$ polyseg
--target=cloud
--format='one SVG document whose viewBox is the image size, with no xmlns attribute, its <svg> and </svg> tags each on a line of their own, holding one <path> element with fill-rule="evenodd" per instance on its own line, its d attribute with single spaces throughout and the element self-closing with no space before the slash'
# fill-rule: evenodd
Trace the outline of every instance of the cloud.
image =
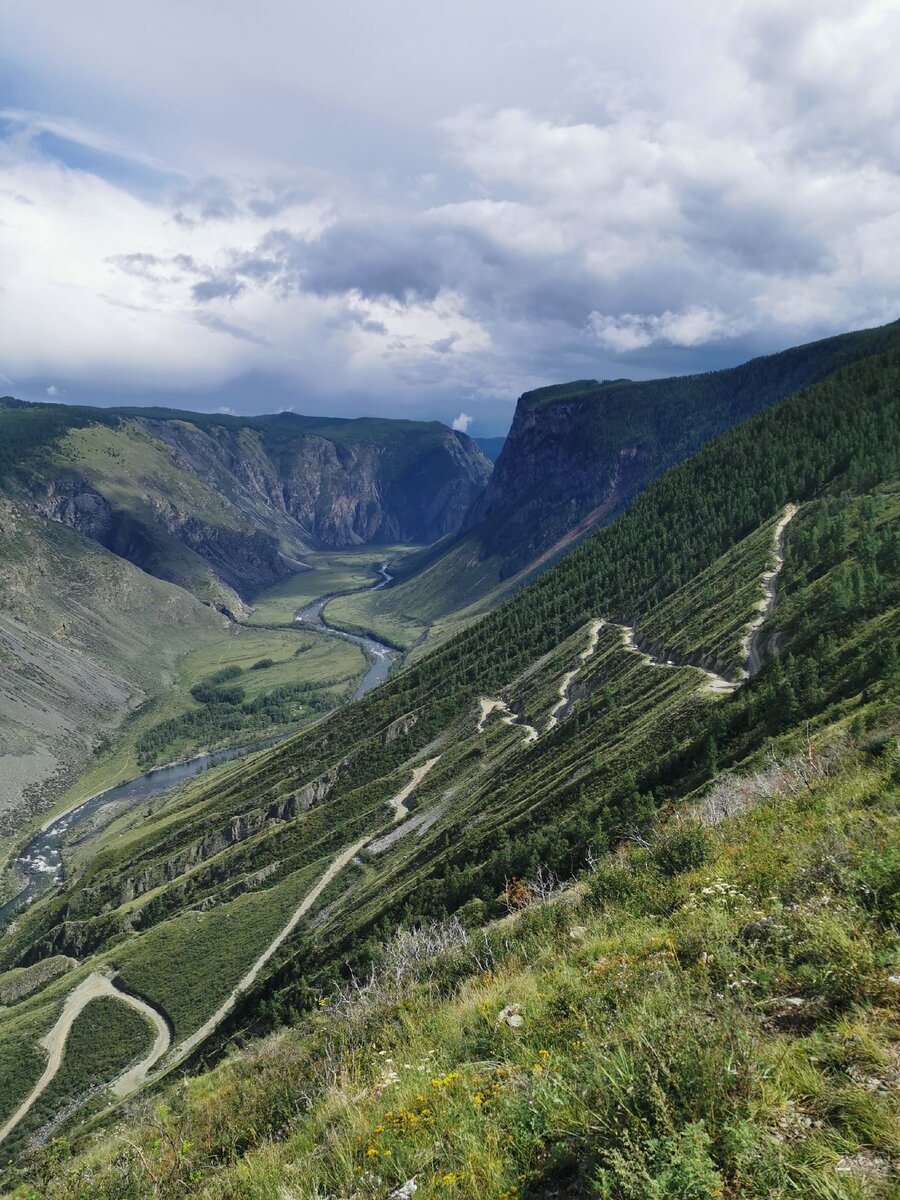
<svg viewBox="0 0 900 1200">
<path fill-rule="evenodd" d="M 47 397 L 57 397 L 65 394 L 55 385 L 49 385 L 45 390 Z"/>
<path fill-rule="evenodd" d="M 463 402 L 480 429 L 503 420 L 517 391 L 566 378 L 693 371 L 811 338 L 896 317 L 900 291 L 900 79 L 893 64 L 900 13 L 886 0 L 801 0 L 720 7 L 711 0 L 645 0 L 601 13 L 586 0 L 482 6 L 467 0 L 440 14 L 393 0 L 358 14 L 358 37 L 349 47 L 338 15 L 323 10 L 310 28 L 290 5 L 262 0 L 251 20 L 239 7 L 160 0 L 140 39 L 122 38 L 127 16 L 88 0 L 75 13 L 62 9 L 49 29 L 22 5 L 3 18 L 32 95 L 62 108 L 63 116 L 0 110 L 0 326 L 5 331 L 2 368 L 22 381 L 50 376 L 79 400 L 95 389 L 157 389 L 259 409 L 288 397 L 303 407 L 436 416 Z M 197 62 L 196 47 L 213 36 L 212 68 Z M 165 31 L 176 14 L 181 28 L 176 45 Z"/>
<path fill-rule="evenodd" d="M 466 433 L 471 425 L 473 418 L 468 414 L 461 411 L 456 418 L 454 418 L 451 424 L 451 428 L 456 431 Z"/>
<path fill-rule="evenodd" d="M 694 306 L 679 312 L 667 311 L 658 315 L 625 313 L 614 316 L 591 312 L 588 324 L 600 345 L 616 353 L 626 353 L 659 343 L 666 343 L 673 346 L 692 347 L 735 336 L 743 331 L 739 322 L 727 319 L 721 312 L 700 306 Z"/>
</svg>

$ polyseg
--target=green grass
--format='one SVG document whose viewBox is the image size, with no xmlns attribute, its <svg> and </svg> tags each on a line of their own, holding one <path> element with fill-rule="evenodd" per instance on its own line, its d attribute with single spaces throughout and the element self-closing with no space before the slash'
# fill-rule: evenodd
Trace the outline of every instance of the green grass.
<svg viewBox="0 0 900 1200">
<path fill-rule="evenodd" d="M 67 1039 L 65 1057 L 58 1073 L 4 1145 L 4 1152 L 8 1155 L 20 1152 L 31 1138 L 42 1133 L 42 1129 L 66 1108 L 83 1118 L 86 1112 L 104 1107 L 107 1101 L 105 1086 L 150 1048 L 153 1033 L 147 1021 L 132 1008 L 112 998 L 102 997 L 91 1001 L 75 1021 Z"/>
<path fill-rule="evenodd" d="M 322 683 L 321 695 L 336 705 L 350 695 L 367 668 L 365 654 L 354 644 L 299 630 L 269 630 L 230 625 L 222 629 L 217 637 L 181 658 L 168 692 L 143 708 L 123 726 L 113 748 L 99 758 L 60 799 L 60 809 L 141 773 L 150 766 L 187 757 L 198 750 L 251 741 L 261 733 L 254 730 L 225 732 L 219 738 L 177 739 L 160 748 L 151 763 L 139 762 L 136 745 L 139 738 L 158 725 L 202 708 L 191 696 L 189 689 L 227 665 L 241 668 L 240 685 L 250 701 L 288 683 Z M 254 663 L 271 656 L 274 665 L 261 670 L 251 670 Z M 297 714 L 297 727 L 319 715 L 307 709 L 306 716 Z"/>
<path fill-rule="evenodd" d="M 253 624 L 276 624 L 293 622 L 296 612 L 323 596 L 343 591 L 369 588 L 381 578 L 374 565 L 411 552 L 415 548 L 402 546 L 367 546 L 331 551 L 312 551 L 304 554 L 303 561 L 312 569 L 300 573 L 256 596 L 253 602 L 253 609 L 248 619 Z"/>
<path fill-rule="evenodd" d="M 276 887 L 245 893 L 233 901 L 205 911 L 191 911 L 163 923 L 109 953 L 108 961 L 116 968 L 127 986 L 165 1013 L 174 1028 L 176 1041 L 186 1037 L 213 1013 L 292 914 L 320 872 L 312 867 L 295 873 Z"/>
<path fill-rule="evenodd" d="M 494 607 L 524 580 L 518 579 L 500 580 L 498 560 L 492 559 L 481 561 L 476 541 L 469 537 L 454 543 L 446 552 L 435 557 L 426 550 L 428 563 L 408 578 L 403 577 L 403 567 L 396 583 L 389 588 L 337 597 L 326 605 L 325 615 L 332 624 L 353 631 L 365 630 L 383 635 L 394 644 L 410 652 L 413 659 L 432 649 Z"/>
<path fill-rule="evenodd" d="M 900 1152 L 897 1105 L 891 1087 L 898 1051 L 895 985 L 898 939 L 888 890 L 870 881 L 897 877 L 888 849 L 900 836 L 900 760 L 877 739 L 870 750 L 845 750 L 809 785 L 792 783 L 790 771 L 743 812 L 710 829 L 684 815 L 663 826 L 647 848 L 624 847 L 552 903 L 538 903 L 468 937 L 449 931 L 446 949 L 404 969 L 376 971 L 376 984 L 349 1004 L 335 993 L 301 1027 L 248 1048 L 208 1074 L 186 1081 L 130 1121 L 123 1140 L 90 1143 L 69 1163 L 54 1150 L 55 1175 L 45 1183 L 45 1200 L 162 1200 L 188 1193 L 204 1200 L 257 1200 L 284 1193 L 303 1200 L 335 1195 L 377 1198 L 415 1178 L 419 1197 L 535 1197 L 557 1193 L 631 1200 L 736 1196 L 751 1200 L 800 1195 L 829 1200 L 888 1199 L 891 1178 L 862 1172 L 885 1170 Z M 511 1004 L 521 1022 L 507 1024 Z M 38 1195 L 26 1182 L 18 1195 Z"/>
</svg>

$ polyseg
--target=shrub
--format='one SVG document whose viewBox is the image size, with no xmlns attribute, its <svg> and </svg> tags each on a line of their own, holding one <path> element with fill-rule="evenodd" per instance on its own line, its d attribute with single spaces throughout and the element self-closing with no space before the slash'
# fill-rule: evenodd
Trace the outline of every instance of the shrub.
<svg viewBox="0 0 900 1200">
<path fill-rule="evenodd" d="M 265 657 L 252 664 L 251 670 L 257 670 L 269 668 L 274 665 L 275 660 L 270 657 Z"/>
<path fill-rule="evenodd" d="M 223 687 L 211 686 L 205 683 L 200 683 L 191 688 L 191 695 L 198 702 L 204 704 L 213 704 L 236 705 L 243 703 L 245 693 L 243 688 L 239 686 L 229 687 Z"/>
<path fill-rule="evenodd" d="M 653 860 L 658 870 L 665 876 L 673 876 L 702 866 L 709 860 L 711 849 L 709 835 L 700 824 L 689 824 L 667 833 L 658 840 L 653 851 Z"/>
</svg>

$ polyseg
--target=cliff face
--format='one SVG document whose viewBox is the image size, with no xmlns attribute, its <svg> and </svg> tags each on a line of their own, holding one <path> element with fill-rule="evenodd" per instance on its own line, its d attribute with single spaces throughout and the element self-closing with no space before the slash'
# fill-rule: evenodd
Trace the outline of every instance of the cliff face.
<svg viewBox="0 0 900 1200">
<path fill-rule="evenodd" d="M 843 366 L 882 351 L 896 336 L 897 323 L 877 329 L 842 335 L 752 360 L 734 368 L 703 374 L 637 382 L 625 379 L 606 381 L 582 380 L 525 393 L 519 400 L 511 428 L 484 493 L 475 501 L 462 526 L 476 542 L 482 559 L 497 559 L 500 579 L 541 566 L 591 528 L 611 518 L 653 478 L 696 452 L 706 441 Z"/>
<path fill-rule="evenodd" d="M 155 576 L 187 586 L 196 594 L 231 608 L 295 570 L 298 558 L 311 549 L 373 543 L 429 543 L 456 530 L 490 477 L 490 465 L 472 440 L 437 423 L 362 419 L 357 421 L 322 420 L 289 414 L 247 419 L 152 410 L 79 410 L 42 445 L 33 446 L 11 485 L 37 515 L 71 527 Z M 17 405 L 7 405 L 19 421 L 33 419 L 38 441 L 48 406 Z M 68 416 L 54 412 L 58 422 Z"/>
<path fill-rule="evenodd" d="M 648 468 L 650 456 L 644 442 L 612 430 L 610 437 L 597 427 L 594 397 L 579 396 L 542 405 L 533 402 L 543 394 L 539 391 L 521 397 L 507 438 L 486 488 L 467 513 L 463 529 L 476 531 L 486 555 L 499 554 L 507 561 L 501 574 L 509 575 L 547 552 L 553 552 L 558 541 L 572 540 L 614 512 L 636 490 Z M 596 388 L 597 384 L 585 384 L 584 388 Z"/>
<path fill-rule="evenodd" d="M 264 519 L 311 548 L 318 545 L 332 547 L 373 542 L 429 542 L 456 530 L 490 477 L 490 466 L 470 438 L 439 426 L 406 429 L 404 421 L 395 439 L 389 422 L 378 422 L 385 432 L 377 439 L 371 429 L 352 430 L 338 440 L 285 423 L 274 435 L 272 430 L 245 429 L 237 436 L 229 429 L 202 431 L 175 424 L 155 426 L 155 430 L 177 453 L 183 465 L 230 499 L 237 509 L 252 519 Z"/>
</svg>

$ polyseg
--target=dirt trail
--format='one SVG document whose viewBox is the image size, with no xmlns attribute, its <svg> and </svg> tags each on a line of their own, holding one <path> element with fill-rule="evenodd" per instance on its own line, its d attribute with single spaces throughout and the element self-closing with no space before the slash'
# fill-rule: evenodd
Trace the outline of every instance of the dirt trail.
<svg viewBox="0 0 900 1200">
<path fill-rule="evenodd" d="M 239 996 L 250 988 L 263 968 L 291 934 L 325 888 L 371 838 L 367 835 L 341 851 L 332 861 L 295 910 L 288 921 L 210 1018 L 191 1035 L 176 1046 L 167 1060 L 166 1067 L 170 1068 L 186 1057 L 211 1034 L 231 1010 Z"/>
<path fill-rule="evenodd" d="M 54 1078 L 61 1066 L 69 1033 L 78 1016 L 91 1001 L 101 998 L 113 998 L 132 1007 L 154 1026 L 155 1036 L 152 1048 L 143 1059 L 120 1075 L 110 1086 L 117 1097 L 124 1097 L 138 1088 L 146 1079 L 151 1068 L 168 1050 L 170 1043 L 169 1029 L 162 1015 L 141 999 L 117 989 L 106 975 L 95 972 L 82 981 L 67 997 L 62 1012 L 53 1027 L 38 1043 L 48 1051 L 48 1059 L 42 1074 L 32 1091 L 0 1130 L 0 1143 L 19 1124 Z"/>
<path fill-rule="evenodd" d="M 499 711 L 504 714 L 502 719 L 505 724 L 523 729 L 523 740 L 526 745 L 538 739 L 538 730 L 524 722 L 520 717 L 511 710 L 506 702 L 498 698 L 483 698 L 479 701 L 480 707 L 480 716 L 476 732 L 483 732 L 488 718 L 495 711 Z"/>
<path fill-rule="evenodd" d="M 144 1058 L 124 1072 L 110 1086 L 118 1098 L 126 1097 L 149 1079 L 151 1070 L 169 1051 L 171 1039 L 168 1026 L 160 1013 L 145 1002 L 114 987 L 107 976 L 95 972 L 82 981 L 67 997 L 60 1017 L 40 1043 L 48 1050 L 48 1060 L 43 1073 L 32 1091 L 0 1130 L 0 1143 L 15 1128 L 54 1078 L 61 1066 L 70 1029 L 85 1006 L 98 997 L 112 997 L 133 1007 L 153 1024 L 156 1034 L 152 1048 Z M 176 1046 L 168 1057 L 166 1069 L 171 1068 L 186 1057 L 211 1034 L 230 1011 L 240 995 L 251 987 L 259 974 L 333 879 L 372 838 L 367 835 L 341 851 L 331 862 L 279 932 L 211 1017 L 191 1035 Z M 390 802 L 396 824 L 404 821 L 410 812 L 405 802 L 422 779 L 439 761 L 439 755 L 414 768 L 411 780 Z"/>
<path fill-rule="evenodd" d="M 409 810 L 406 804 L 407 799 L 418 785 L 421 780 L 436 764 L 442 756 L 438 755 L 414 769 L 410 782 L 395 796 L 388 803 L 394 811 L 393 819 L 396 824 L 409 816 Z"/>
<path fill-rule="evenodd" d="M 798 511 L 797 505 L 788 504 L 774 529 L 772 550 L 773 564 L 761 577 L 763 595 L 756 606 L 757 614 L 750 623 L 742 640 L 742 655 L 744 663 L 744 677 L 749 678 L 757 674 L 763 664 L 759 641 L 759 630 L 774 609 L 777 597 L 777 579 L 784 562 L 784 541 L 786 528 Z"/>
<path fill-rule="evenodd" d="M 707 677 L 707 690 L 717 693 L 729 693 L 735 691 L 740 686 L 739 682 L 729 680 L 707 669 L 685 661 L 662 660 L 641 649 L 636 642 L 636 630 L 631 626 L 616 624 L 615 628 L 619 629 L 622 635 L 624 647 L 630 652 L 637 654 L 649 666 L 663 668 L 690 667 L 699 671 Z"/>
<path fill-rule="evenodd" d="M 167 1069 L 185 1058 L 212 1033 L 230 1011 L 239 996 L 250 988 L 260 972 L 290 935 L 324 890 L 337 875 L 372 838 L 367 835 L 343 850 L 335 857 L 295 910 L 289 920 L 219 1007 L 206 1022 L 173 1050 L 166 1063 Z M 394 822 L 398 823 L 406 818 L 408 811 L 405 801 L 424 776 L 440 760 L 438 756 L 414 769 L 410 783 L 389 802 L 394 809 Z"/>
<path fill-rule="evenodd" d="M 606 622 L 600 618 L 592 621 L 589 626 L 589 639 L 588 646 L 579 654 L 579 665 L 564 675 L 558 691 L 559 699 L 549 715 L 544 731 L 548 731 L 555 726 L 564 714 L 571 702 L 569 693 L 572 681 L 579 673 L 585 662 L 595 653 L 599 638 L 600 631 Z"/>
</svg>

